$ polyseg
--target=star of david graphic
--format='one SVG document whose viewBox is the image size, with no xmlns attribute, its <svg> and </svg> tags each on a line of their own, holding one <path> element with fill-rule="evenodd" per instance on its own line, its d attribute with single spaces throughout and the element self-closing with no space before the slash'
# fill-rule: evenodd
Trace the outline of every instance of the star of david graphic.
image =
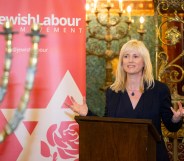
<svg viewBox="0 0 184 161">
<path fill-rule="evenodd" d="M 16 160 L 19 161 L 41 161 L 48 160 L 48 158 L 44 158 L 41 154 L 40 145 L 41 140 L 47 140 L 46 138 L 46 134 L 49 127 L 54 124 L 61 125 L 59 124 L 63 121 L 73 121 L 74 119 L 74 113 L 68 108 L 62 108 L 64 103 L 66 100 L 68 96 L 72 96 L 80 103 L 82 103 L 82 96 L 80 91 L 72 76 L 69 71 L 67 71 L 64 76 L 57 88 L 46 108 L 30 109 L 25 110 L 24 118 L 17 128 L 14 133 L 22 147 L 22 150 L 20 154 Z M 8 120 L 10 119 L 8 113 L 10 113 L 15 110 L 5 109 L 1 110 L 6 119 Z M 33 128 L 30 128 L 29 123 L 31 123 L 32 127 Z M 57 161 L 61 160 L 63 159 L 58 158 Z M 64 161 L 68 161 L 70 160 L 66 160 Z"/>
</svg>

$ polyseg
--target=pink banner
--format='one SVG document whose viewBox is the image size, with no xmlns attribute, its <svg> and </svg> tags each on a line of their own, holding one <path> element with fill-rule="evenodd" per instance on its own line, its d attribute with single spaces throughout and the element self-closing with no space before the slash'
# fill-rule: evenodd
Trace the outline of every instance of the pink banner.
<svg viewBox="0 0 184 161">
<path fill-rule="evenodd" d="M 73 96 L 78 102 L 82 102 L 82 96 L 85 95 L 86 84 L 85 53 L 85 0 L 57 0 L 53 1 L 47 0 L 42 1 L 34 0 L 29 1 L 21 0 L 11 0 L 11 2 L 6 0 L 0 0 L 0 30 L 3 31 L 3 26 L 6 21 L 11 21 L 13 25 L 13 30 L 19 32 L 13 35 L 13 56 L 9 82 L 7 92 L 3 100 L 0 105 L 0 130 L 2 130 L 7 122 L 12 118 L 13 113 L 18 106 L 21 97 L 24 91 L 24 87 L 30 51 L 32 46 L 30 37 L 24 35 L 30 32 L 32 23 L 41 23 L 41 33 L 47 36 L 40 39 L 37 70 L 30 100 L 23 119 L 20 123 L 17 129 L 0 144 L 0 160 L 7 161 L 36 161 L 49 160 L 54 161 L 58 160 L 67 161 L 78 161 L 78 126 L 74 119 L 74 113 L 63 104 L 68 101 L 68 96 Z M 2 76 L 4 63 L 5 43 L 3 35 L 0 38 L 0 50 L 1 54 L 0 59 L 0 73 Z"/>
</svg>

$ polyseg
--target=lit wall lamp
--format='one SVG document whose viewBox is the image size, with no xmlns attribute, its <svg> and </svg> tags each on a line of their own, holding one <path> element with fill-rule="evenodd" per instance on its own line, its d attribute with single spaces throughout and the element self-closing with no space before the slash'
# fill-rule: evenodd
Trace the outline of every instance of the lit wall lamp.
<svg viewBox="0 0 184 161">
<path fill-rule="evenodd" d="M 126 20 L 127 25 L 128 24 L 129 29 L 130 31 L 130 26 L 133 21 L 132 22 L 131 14 L 132 10 L 131 6 L 127 6 L 127 10 L 126 8 L 128 15 L 128 20 Z"/>
<path fill-rule="evenodd" d="M 90 6 L 87 2 L 85 6 L 86 14 L 86 22 L 89 23 L 89 20 L 88 13 L 90 9 Z"/>
<path fill-rule="evenodd" d="M 140 27 L 137 31 L 140 35 L 140 40 L 143 40 L 143 36 L 146 32 L 146 30 L 144 28 L 144 21 L 145 21 L 144 17 L 141 16 L 139 22 L 140 20 Z"/>
<path fill-rule="evenodd" d="M 131 13 L 132 9 L 131 6 L 128 6 L 127 9 L 128 16 L 128 20 L 131 21 Z"/>
<path fill-rule="evenodd" d="M 123 0 L 119 0 L 119 4 L 120 12 L 123 12 Z"/>
</svg>

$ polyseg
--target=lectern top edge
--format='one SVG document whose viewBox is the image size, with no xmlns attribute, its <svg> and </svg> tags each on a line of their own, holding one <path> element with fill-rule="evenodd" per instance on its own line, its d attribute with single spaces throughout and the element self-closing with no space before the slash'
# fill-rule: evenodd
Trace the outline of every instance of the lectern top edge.
<svg viewBox="0 0 184 161">
<path fill-rule="evenodd" d="M 109 123 L 107 122 L 114 123 L 120 123 L 137 124 L 141 124 L 139 125 L 143 124 L 147 125 L 149 130 L 150 130 L 156 141 L 160 141 L 161 139 L 159 134 L 152 122 L 152 120 L 148 119 L 143 119 L 127 118 L 118 118 L 108 117 L 92 116 L 75 116 L 75 119 L 77 123 L 84 122 L 82 121 L 93 122 L 104 122 Z"/>
<path fill-rule="evenodd" d="M 100 121 L 101 123 L 101 121 L 105 122 L 103 121 L 108 122 L 123 122 L 130 123 L 134 123 L 143 124 L 141 123 L 146 124 L 144 123 L 148 124 L 152 124 L 152 121 L 149 119 L 143 119 L 127 118 L 118 118 L 108 117 L 92 116 L 75 116 L 75 120 L 78 121 Z"/>
</svg>

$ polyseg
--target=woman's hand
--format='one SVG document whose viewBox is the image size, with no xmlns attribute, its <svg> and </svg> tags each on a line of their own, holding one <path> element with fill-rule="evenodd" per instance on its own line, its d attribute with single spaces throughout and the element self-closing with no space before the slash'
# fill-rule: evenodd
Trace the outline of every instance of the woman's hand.
<svg viewBox="0 0 184 161">
<path fill-rule="evenodd" d="M 179 100 L 178 103 L 178 109 L 175 111 L 173 107 L 171 107 L 172 113 L 173 111 L 173 116 L 172 121 L 176 123 L 177 122 L 179 122 L 182 118 L 183 116 L 184 118 L 184 107 L 183 109 L 182 104 Z"/>
<path fill-rule="evenodd" d="M 68 105 L 70 104 L 65 104 L 66 106 L 70 108 L 75 112 L 81 116 L 86 116 L 88 112 L 88 107 L 87 106 L 85 97 L 83 97 L 83 104 L 81 104 L 81 105 L 77 103 L 73 97 L 71 95 L 70 99 L 72 104 Z"/>
</svg>

